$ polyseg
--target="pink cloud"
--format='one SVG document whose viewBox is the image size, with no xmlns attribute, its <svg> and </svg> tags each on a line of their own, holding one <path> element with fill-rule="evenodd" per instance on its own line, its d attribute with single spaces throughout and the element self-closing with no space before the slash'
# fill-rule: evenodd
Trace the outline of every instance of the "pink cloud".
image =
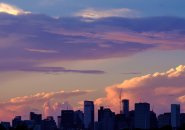
<svg viewBox="0 0 185 130">
<path fill-rule="evenodd" d="M 60 103 L 61 102 L 56 102 L 52 103 L 48 101 L 44 103 L 43 107 L 43 111 L 44 117 L 50 116 L 54 116 L 55 118 L 60 115 L 61 115 L 61 110 L 72 110 L 73 108 L 68 102 Z"/>
<path fill-rule="evenodd" d="M 34 95 L 19 97 L 12 98 L 5 102 L 1 102 L 0 105 L 0 120 L 6 121 L 10 121 L 14 116 L 19 115 L 25 117 L 23 118 L 28 118 L 29 112 L 34 111 L 41 113 L 45 116 L 49 116 L 53 115 L 56 116 L 60 115 L 60 111 L 63 109 L 66 109 L 67 106 L 70 109 L 72 109 L 72 106 L 68 103 L 63 101 L 74 99 L 72 100 L 78 100 L 78 98 L 76 97 L 82 96 L 91 92 L 92 91 L 88 91 L 74 90 L 76 91 L 66 92 L 62 91 L 56 92 L 45 92 L 34 94 Z M 63 104 L 59 103 L 61 102 L 65 102 Z"/>
<path fill-rule="evenodd" d="M 100 98 L 96 100 L 96 104 L 99 105 L 105 104 L 106 105 L 113 106 L 114 111 L 119 111 L 119 96 L 121 89 L 122 91 L 122 98 L 125 98 L 130 99 L 131 103 L 131 108 L 133 108 L 135 102 L 141 102 L 139 101 L 146 102 L 150 102 L 152 107 L 153 106 L 154 106 L 154 110 L 159 113 L 159 112 L 168 111 L 171 103 L 181 103 L 182 107 L 185 105 L 185 100 L 184 96 L 185 90 L 185 68 L 184 64 L 179 66 L 171 69 L 165 72 L 158 72 L 151 74 L 146 75 L 139 77 L 132 78 L 124 81 L 122 83 L 113 85 L 105 89 L 106 93 L 106 97 Z"/>
<path fill-rule="evenodd" d="M 115 40 L 125 42 L 133 42 L 145 44 L 155 44 L 158 49 L 163 49 L 170 50 L 183 49 L 184 47 L 185 42 L 185 38 L 183 34 L 178 34 L 178 32 L 144 32 L 141 33 L 128 31 L 122 32 L 117 31 L 113 32 L 109 32 L 101 34 L 102 38 L 109 40 Z"/>
</svg>

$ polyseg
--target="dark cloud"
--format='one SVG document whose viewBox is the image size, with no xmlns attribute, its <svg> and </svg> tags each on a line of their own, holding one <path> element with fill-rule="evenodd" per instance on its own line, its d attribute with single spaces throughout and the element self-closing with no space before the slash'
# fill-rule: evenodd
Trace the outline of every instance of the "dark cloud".
<svg viewBox="0 0 185 130">
<path fill-rule="evenodd" d="M 51 73 L 74 73 L 89 74 L 103 74 L 106 72 L 99 70 L 79 70 L 71 69 L 67 69 L 63 67 L 41 67 L 35 66 L 32 64 L 25 64 L 20 62 L 16 64 L 15 63 L 11 64 L 6 64 L 5 62 L 4 66 L 2 62 L 0 65 L 1 70 L 0 71 L 16 71 L 31 72 L 36 72 Z"/>
<path fill-rule="evenodd" d="M 31 67 L 27 68 L 20 68 L 19 71 L 26 71 L 39 72 L 54 73 L 62 72 L 69 73 L 67 72 L 75 73 L 90 74 L 102 74 L 106 73 L 104 71 L 96 70 L 78 70 L 66 69 L 62 67 Z"/>
<path fill-rule="evenodd" d="M 16 16 L 4 14 L 0 14 L 0 60 L 0 71 L 5 70 L 32 71 L 46 71 L 57 72 L 55 71 L 64 72 L 89 73 L 103 73 L 103 71 L 85 70 L 69 70 L 64 68 L 38 67 L 43 63 L 66 60 L 75 60 L 98 59 L 120 57 L 126 57 L 150 49 L 185 49 L 185 44 L 182 36 L 185 31 L 185 20 L 180 18 L 170 17 L 133 18 L 121 18 L 111 17 L 89 22 L 86 19 L 78 17 L 64 18 L 54 18 L 43 15 L 30 14 L 26 15 L 20 15 Z"/>
<path fill-rule="evenodd" d="M 154 17 L 136 18 L 122 18 L 116 17 L 100 19 L 96 21 L 95 22 L 95 23 L 100 24 L 104 24 L 108 26 L 112 26 L 117 27 L 121 29 L 128 29 L 133 31 L 142 32 L 160 32 L 177 31 L 184 32 L 185 30 L 185 19 L 183 18 L 174 17 L 170 17 L 164 16 L 166 17 L 159 16 L 161 17 Z"/>
</svg>

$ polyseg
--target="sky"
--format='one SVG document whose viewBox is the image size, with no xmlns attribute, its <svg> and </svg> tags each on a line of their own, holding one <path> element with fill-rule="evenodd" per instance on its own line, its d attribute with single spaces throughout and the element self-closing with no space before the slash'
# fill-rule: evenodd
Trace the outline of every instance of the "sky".
<svg viewBox="0 0 185 130">
<path fill-rule="evenodd" d="M 96 0 L 91 1 L 83 0 L 44 0 L 34 0 L 30 1 L 20 0 L 0 0 L 0 120 L 10 120 L 16 115 L 21 115 L 26 120 L 30 111 L 41 113 L 45 116 L 54 115 L 56 116 L 60 114 L 60 109 L 66 109 L 67 106 L 74 110 L 83 109 L 83 100 L 93 100 L 97 108 L 102 105 L 111 107 L 112 111 L 119 112 L 119 95 L 121 89 L 122 91 L 122 98 L 126 98 L 130 99 L 132 110 L 135 102 L 151 102 L 151 108 L 158 113 L 166 111 L 170 111 L 170 103 L 181 103 L 181 110 L 185 111 L 185 79 L 185 36 L 185 15 L 184 0 L 175 1 L 171 0 Z"/>
</svg>

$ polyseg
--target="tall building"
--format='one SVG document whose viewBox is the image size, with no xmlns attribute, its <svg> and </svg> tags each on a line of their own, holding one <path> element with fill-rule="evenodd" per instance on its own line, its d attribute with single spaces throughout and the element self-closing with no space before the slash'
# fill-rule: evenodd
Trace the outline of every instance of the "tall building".
<svg viewBox="0 0 185 130">
<path fill-rule="evenodd" d="M 125 99 L 123 100 L 122 101 L 123 108 L 122 109 L 123 115 L 124 113 L 127 118 L 129 115 L 129 100 L 128 99 Z"/>
<path fill-rule="evenodd" d="M 134 124 L 135 128 L 146 129 L 150 129 L 150 104 L 146 103 L 136 103 L 135 106 L 135 115 Z"/>
<path fill-rule="evenodd" d="M 158 117 L 158 128 L 163 128 L 161 127 L 169 126 L 171 123 L 171 113 L 163 113 L 165 114 L 160 114 Z"/>
<path fill-rule="evenodd" d="M 94 105 L 93 101 L 84 101 L 84 128 L 87 130 L 93 130 L 94 128 Z"/>
<path fill-rule="evenodd" d="M 171 125 L 173 129 L 176 129 L 180 127 L 180 104 L 171 104 Z"/>
</svg>

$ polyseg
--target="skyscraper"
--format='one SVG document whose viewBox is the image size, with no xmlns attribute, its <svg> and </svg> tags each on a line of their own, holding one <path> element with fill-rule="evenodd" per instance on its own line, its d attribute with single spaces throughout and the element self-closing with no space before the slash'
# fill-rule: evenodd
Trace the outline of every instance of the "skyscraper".
<svg viewBox="0 0 185 130">
<path fill-rule="evenodd" d="M 122 109 L 123 115 L 124 113 L 127 118 L 129 114 L 129 100 L 128 99 L 125 99 L 123 100 L 122 101 L 123 108 Z"/>
<path fill-rule="evenodd" d="M 135 123 L 135 128 L 145 129 L 149 129 L 150 127 L 150 104 L 146 103 L 136 103 L 135 106 L 135 116 L 134 123 L 135 121 L 134 125 Z"/>
<path fill-rule="evenodd" d="M 171 104 L 171 125 L 173 129 L 176 129 L 180 127 L 180 104 Z"/>
<path fill-rule="evenodd" d="M 84 101 L 84 128 L 87 130 L 93 130 L 94 128 L 94 105 L 93 101 Z"/>
</svg>

